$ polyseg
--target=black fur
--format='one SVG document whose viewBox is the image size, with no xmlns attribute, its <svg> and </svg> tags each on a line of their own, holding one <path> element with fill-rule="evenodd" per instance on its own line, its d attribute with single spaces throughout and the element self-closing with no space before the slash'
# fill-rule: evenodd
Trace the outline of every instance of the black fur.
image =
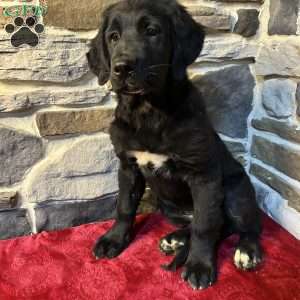
<svg viewBox="0 0 300 300">
<path fill-rule="evenodd" d="M 259 210 L 256 203 L 254 190 L 244 169 L 231 155 L 210 124 L 200 94 L 187 78 L 186 69 L 199 56 L 204 40 L 204 31 L 176 1 L 168 0 L 153 1 L 149 0 L 126 0 L 109 7 L 103 14 L 102 23 L 98 34 L 92 43 L 88 58 L 91 69 L 99 78 L 99 83 L 103 84 L 110 79 L 114 90 L 118 97 L 118 104 L 115 115 L 115 119 L 110 128 L 110 134 L 116 153 L 120 159 L 119 180 L 119 194 L 116 221 L 112 229 L 97 241 L 94 250 L 95 257 L 114 257 L 120 254 L 130 243 L 137 208 L 147 182 L 158 199 L 161 211 L 171 220 L 185 229 L 187 244 L 180 248 L 170 269 L 175 269 L 184 263 L 184 270 L 181 276 L 195 289 L 206 288 L 216 280 L 216 249 L 219 241 L 224 235 L 236 232 L 240 234 L 240 240 L 244 253 L 248 254 L 253 268 L 260 260 L 259 234 L 261 230 Z M 168 159 L 158 170 L 151 162 L 144 166 L 138 165 L 137 161 L 130 151 L 139 151 L 165 155 Z"/>
</svg>

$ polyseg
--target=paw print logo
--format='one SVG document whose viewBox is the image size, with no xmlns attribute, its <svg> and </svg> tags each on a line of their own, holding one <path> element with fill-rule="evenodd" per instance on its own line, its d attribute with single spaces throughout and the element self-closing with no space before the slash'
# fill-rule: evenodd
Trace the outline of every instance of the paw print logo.
<svg viewBox="0 0 300 300">
<path fill-rule="evenodd" d="M 30 16 L 25 19 L 25 20 L 21 17 L 16 17 L 14 20 L 14 24 L 7 24 L 5 27 L 5 31 L 10 34 L 11 34 L 11 44 L 15 47 L 19 47 L 24 44 L 26 44 L 32 47 L 34 47 L 38 45 L 39 41 L 39 34 L 41 34 L 44 30 L 44 25 L 36 22 L 36 20 L 34 17 Z"/>
</svg>

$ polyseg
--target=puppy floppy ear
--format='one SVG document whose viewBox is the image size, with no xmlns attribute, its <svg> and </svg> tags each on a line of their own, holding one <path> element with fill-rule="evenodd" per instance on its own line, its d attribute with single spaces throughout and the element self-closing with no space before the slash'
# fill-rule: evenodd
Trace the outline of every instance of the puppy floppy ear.
<svg viewBox="0 0 300 300">
<path fill-rule="evenodd" d="M 184 78 L 186 74 L 186 70 L 188 66 L 194 62 L 199 55 L 202 49 L 205 35 L 203 27 L 195 21 L 182 5 L 177 5 L 176 11 L 172 18 L 173 24 L 173 48 L 174 46 L 173 55 L 173 75 L 176 80 L 180 80 Z"/>
<path fill-rule="evenodd" d="M 109 55 L 105 39 L 105 31 L 107 27 L 108 21 L 108 16 L 109 10 L 106 10 L 102 15 L 102 19 L 98 33 L 95 38 L 91 41 L 91 45 L 90 50 L 87 54 L 88 63 L 91 70 L 98 77 L 98 81 L 100 85 L 104 85 L 109 79 L 110 75 L 110 64 Z"/>
</svg>

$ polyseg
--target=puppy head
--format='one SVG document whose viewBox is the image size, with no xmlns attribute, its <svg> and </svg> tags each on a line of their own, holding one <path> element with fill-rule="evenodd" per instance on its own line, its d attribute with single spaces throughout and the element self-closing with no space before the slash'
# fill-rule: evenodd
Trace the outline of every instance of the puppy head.
<svg viewBox="0 0 300 300">
<path fill-rule="evenodd" d="M 204 33 L 201 26 L 195 22 L 185 9 L 174 0 L 162 0 L 158 1 L 148 0 L 126 0 L 112 5 L 103 12 L 99 32 L 92 42 L 90 51 L 87 55 L 90 68 L 99 78 L 99 84 L 102 85 L 111 80 L 114 91 L 118 93 L 129 94 L 147 94 L 161 91 L 170 77 L 175 80 L 185 79 L 187 67 L 199 56 L 204 40 Z"/>
</svg>

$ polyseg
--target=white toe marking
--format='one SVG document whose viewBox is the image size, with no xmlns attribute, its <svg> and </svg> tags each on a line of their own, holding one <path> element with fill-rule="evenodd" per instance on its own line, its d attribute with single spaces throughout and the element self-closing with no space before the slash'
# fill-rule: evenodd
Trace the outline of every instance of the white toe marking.
<svg viewBox="0 0 300 300">
<path fill-rule="evenodd" d="M 240 249 L 237 249 L 235 252 L 234 258 L 234 262 L 236 266 L 240 268 L 240 267 L 247 268 L 249 267 L 250 259 L 250 258 L 247 253 L 241 252 Z"/>
<path fill-rule="evenodd" d="M 240 251 L 238 248 L 235 252 L 234 258 L 234 262 L 236 266 L 239 266 L 240 258 Z"/>
<path fill-rule="evenodd" d="M 168 241 L 165 239 L 164 239 L 161 241 L 161 245 L 160 243 L 161 248 L 165 250 L 169 250 L 169 249 L 171 246 L 170 242 L 169 244 Z"/>
<path fill-rule="evenodd" d="M 249 257 L 246 253 L 241 253 L 241 255 L 240 259 L 241 263 L 244 268 L 248 267 L 250 258 Z"/>
<path fill-rule="evenodd" d="M 176 240 L 177 239 L 172 239 L 171 242 L 171 247 L 175 249 L 176 248 L 178 248 L 178 246 L 183 246 L 184 244 L 184 242 Z"/>
<path fill-rule="evenodd" d="M 166 239 L 163 239 L 160 244 L 161 248 L 167 251 L 171 249 L 170 248 L 174 250 L 174 251 L 181 246 L 185 245 L 184 244 L 184 242 L 180 241 L 175 240 L 177 239 L 172 239 L 170 244 Z"/>
</svg>

